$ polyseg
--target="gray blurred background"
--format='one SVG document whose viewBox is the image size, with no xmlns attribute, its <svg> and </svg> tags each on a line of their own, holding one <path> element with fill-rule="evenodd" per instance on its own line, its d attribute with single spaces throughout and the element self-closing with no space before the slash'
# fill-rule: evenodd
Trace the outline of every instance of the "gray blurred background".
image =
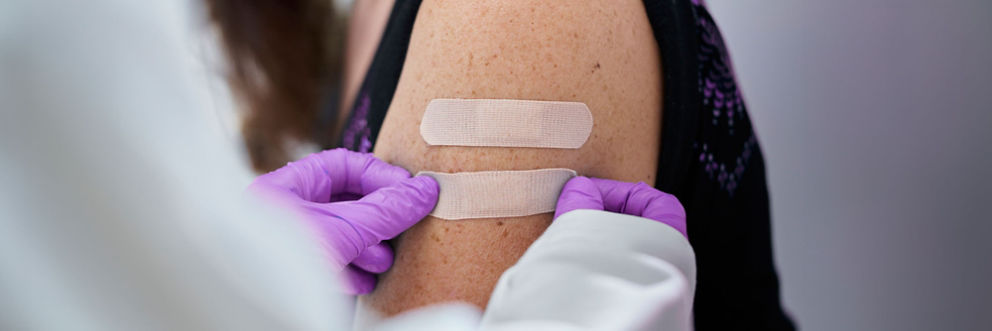
<svg viewBox="0 0 992 331">
<path fill-rule="evenodd" d="M 772 201 L 775 248 L 785 304 L 803 330 L 992 330 L 992 172 L 992 0 L 769 0 L 763 1 L 707 0 L 710 9 L 723 32 L 766 157 Z"/>
</svg>

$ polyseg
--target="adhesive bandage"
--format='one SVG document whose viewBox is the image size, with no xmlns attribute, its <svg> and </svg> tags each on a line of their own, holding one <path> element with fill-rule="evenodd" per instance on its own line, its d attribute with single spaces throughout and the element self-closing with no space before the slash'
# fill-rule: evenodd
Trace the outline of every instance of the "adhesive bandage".
<svg viewBox="0 0 992 331">
<path fill-rule="evenodd" d="M 436 217 L 449 220 L 483 218 L 518 217 L 554 211 L 560 193 L 565 183 L 577 174 L 574 170 L 558 168 L 516 171 L 497 171 L 446 173 L 422 171 L 417 174 L 430 176 L 438 182 L 440 189 L 439 201 L 431 214 Z"/>
<path fill-rule="evenodd" d="M 585 143 L 591 133 L 593 122 L 591 113 L 585 103 L 573 102 L 490 99 L 489 99 L 434 99 L 428 105 L 420 126 L 421 135 L 428 145 L 497 147 L 520 147 L 578 149 Z"/>
</svg>

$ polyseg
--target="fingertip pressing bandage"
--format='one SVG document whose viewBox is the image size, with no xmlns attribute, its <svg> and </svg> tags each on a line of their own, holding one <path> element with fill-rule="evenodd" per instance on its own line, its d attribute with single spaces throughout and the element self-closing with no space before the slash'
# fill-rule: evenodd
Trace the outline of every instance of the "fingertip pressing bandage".
<svg viewBox="0 0 992 331">
<path fill-rule="evenodd" d="M 591 113 L 584 103 L 574 102 L 487 99 L 434 99 L 428 104 L 420 126 L 421 135 L 428 145 L 498 147 L 519 147 L 577 149 L 585 143 L 591 133 L 593 122 Z"/>
<path fill-rule="evenodd" d="M 445 173 L 422 171 L 417 174 L 430 176 L 438 182 L 441 193 L 438 202 L 431 215 L 439 218 L 451 220 L 464 219 L 514 217 L 532 215 L 554 211 L 562 188 L 568 180 L 576 176 L 576 171 L 569 169 L 554 168 L 546 169 L 515 171 L 497 171 Z"/>
</svg>

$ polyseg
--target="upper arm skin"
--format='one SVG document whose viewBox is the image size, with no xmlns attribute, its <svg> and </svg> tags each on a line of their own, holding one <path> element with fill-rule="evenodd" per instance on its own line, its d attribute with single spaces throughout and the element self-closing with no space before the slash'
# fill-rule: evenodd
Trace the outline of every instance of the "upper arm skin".
<svg viewBox="0 0 992 331">
<path fill-rule="evenodd" d="M 404 67 L 374 151 L 379 158 L 414 172 L 425 170 L 453 172 L 570 168 L 585 176 L 654 183 L 660 142 L 661 76 L 659 52 L 641 0 L 600 0 L 561 2 L 539 0 L 425 1 L 421 5 L 413 31 Z M 388 315 L 439 301 L 462 300 L 484 307 L 496 280 L 550 224 L 551 214 L 514 218 L 449 221 L 429 217 L 406 232 L 395 242 L 397 257 L 393 268 L 381 278 L 376 291 L 362 302 Z M 579 149 L 498 148 L 427 146 L 419 133 L 419 124 L 428 102 L 437 98 L 510 99 L 586 102 L 593 115 L 594 124 L 590 139 Z"/>
</svg>

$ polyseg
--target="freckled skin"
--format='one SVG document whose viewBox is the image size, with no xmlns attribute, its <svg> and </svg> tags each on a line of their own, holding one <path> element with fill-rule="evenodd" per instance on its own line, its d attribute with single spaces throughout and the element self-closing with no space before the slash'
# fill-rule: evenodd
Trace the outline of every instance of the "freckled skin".
<svg viewBox="0 0 992 331">
<path fill-rule="evenodd" d="M 449 172 L 570 168 L 583 175 L 654 184 L 660 139 L 661 71 L 657 46 L 640 0 L 594 0 L 562 4 L 540 0 L 455 2 L 426 1 L 422 4 L 415 23 L 406 62 L 374 152 L 380 158 L 414 172 L 425 170 Z M 393 241 L 397 257 L 391 270 L 381 276 L 375 292 L 359 299 L 359 309 L 374 309 L 388 316 L 436 302 L 459 300 L 484 308 L 497 279 L 551 223 L 551 213 L 523 217 L 450 221 L 428 217 Z M 494 98 L 585 102 L 593 113 L 594 125 L 589 141 L 579 150 L 519 148 L 488 148 L 427 145 L 419 135 L 420 120 L 429 101 L 436 98 Z"/>
</svg>

